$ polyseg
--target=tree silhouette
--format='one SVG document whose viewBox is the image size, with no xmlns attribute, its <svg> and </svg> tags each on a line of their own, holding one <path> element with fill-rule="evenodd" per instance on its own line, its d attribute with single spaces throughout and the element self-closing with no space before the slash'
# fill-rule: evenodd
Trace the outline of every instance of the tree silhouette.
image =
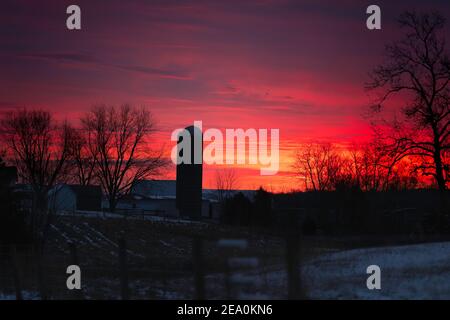
<svg viewBox="0 0 450 320">
<path fill-rule="evenodd" d="M 69 156 L 69 141 L 73 130 L 67 123 L 59 124 L 54 120 L 48 111 L 40 110 L 31 110 L 23 109 L 16 111 L 10 112 L 6 114 L 2 121 L 2 125 L 4 142 L 8 148 L 12 156 L 12 160 L 17 168 L 19 176 L 23 182 L 30 184 L 33 191 L 34 197 L 31 220 L 31 226 L 33 234 L 40 241 L 44 241 L 45 237 L 45 232 L 48 227 L 49 220 L 49 216 L 47 208 L 47 195 L 49 190 L 59 181 L 66 176 L 67 168 L 67 160 Z"/>
<path fill-rule="evenodd" d="M 238 179 L 237 172 L 232 169 L 224 169 L 220 170 L 218 169 L 215 173 L 215 180 L 216 188 L 218 192 L 218 197 L 221 202 L 227 198 L 231 196 L 231 191 L 235 190 L 238 186 Z"/>
<path fill-rule="evenodd" d="M 445 161 L 446 155 L 450 148 L 449 137 L 450 113 L 450 61 L 445 46 L 443 31 L 445 20 L 439 13 L 427 14 L 419 14 L 412 12 L 407 12 L 400 16 L 399 23 L 402 28 L 406 29 L 405 37 L 401 40 L 386 46 L 387 61 L 373 70 L 370 75 L 371 79 L 367 86 L 367 90 L 375 90 L 379 95 L 373 108 L 374 112 L 380 112 L 388 101 L 396 94 L 404 93 L 405 104 L 401 110 L 401 119 L 396 118 L 389 123 L 390 132 L 385 137 L 390 140 L 388 150 L 392 156 L 399 160 L 405 157 L 413 157 L 417 163 L 417 169 L 425 175 L 432 175 L 441 191 L 445 190 L 448 177 L 448 167 Z"/>
<path fill-rule="evenodd" d="M 334 145 L 327 143 L 314 143 L 303 145 L 300 150 L 297 151 L 295 161 L 293 167 L 299 177 L 303 180 L 306 190 L 319 191 L 328 191 L 335 190 L 336 186 L 341 179 L 347 172 L 349 162 L 338 153 Z"/>
<path fill-rule="evenodd" d="M 103 106 L 95 107 L 81 119 L 86 141 L 91 157 L 95 162 L 95 175 L 108 199 L 110 211 L 114 211 L 120 197 L 128 192 L 135 181 L 156 174 L 168 163 L 162 156 L 162 152 L 156 152 L 149 146 L 149 139 L 155 128 L 155 123 L 149 111 L 144 108 L 138 109 L 125 104 L 118 108 Z"/>
<path fill-rule="evenodd" d="M 96 160 L 98 156 L 96 148 L 90 149 L 87 139 L 90 134 L 85 134 L 80 130 L 73 130 L 73 133 L 69 143 L 70 163 L 72 164 L 70 172 L 70 176 L 71 180 L 80 185 L 85 186 L 94 184 L 99 182 L 96 175 Z"/>
</svg>

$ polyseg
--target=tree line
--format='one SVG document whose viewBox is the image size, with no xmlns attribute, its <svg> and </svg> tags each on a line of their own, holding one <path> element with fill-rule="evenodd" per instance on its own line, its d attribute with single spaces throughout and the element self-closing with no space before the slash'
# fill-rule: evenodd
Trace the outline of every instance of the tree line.
<svg viewBox="0 0 450 320">
<path fill-rule="evenodd" d="M 346 147 L 330 143 L 311 143 L 302 145 L 301 149 L 297 151 L 293 167 L 305 190 L 310 191 L 329 191 L 357 189 L 363 191 L 381 191 L 414 189 L 427 186 L 426 182 L 422 180 L 416 169 L 414 160 L 410 158 L 400 161 L 390 155 L 383 146 L 369 142 L 362 144 L 356 144 Z"/>
<path fill-rule="evenodd" d="M 109 209 L 114 211 L 120 197 L 129 191 L 134 181 L 158 174 L 169 163 L 163 156 L 163 152 L 152 146 L 152 139 L 156 122 L 150 111 L 144 107 L 138 108 L 126 104 L 118 107 L 102 105 L 95 106 L 80 116 L 77 126 L 67 121 L 58 121 L 50 111 L 39 109 L 21 109 L 5 113 L 1 120 L 2 144 L 5 149 L 5 154 L 10 164 L 16 166 L 19 180 L 31 187 L 33 194 L 33 226 L 38 230 L 42 230 L 47 214 L 47 192 L 58 183 L 71 183 L 83 185 L 100 185 L 109 202 Z"/>
<path fill-rule="evenodd" d="M 359 188 L 364 191 L 383 191 L 393 189 L 407 189 L 421 187 L 434 187 L 443 192 L 447 189 L 449 180 L 450 122 L 450 60 L 445 40 L 445 19 L 440 13 L 427 13 L 405 12 L 398 20 L 399 26 L 404 32 L 403 38 L 385 46 L 385 61 L 371 71 L 365 88 L 374 101 L 369 110 L 369 117 L 373 131 L 373 139 L 362 145 L 343 148 L 329 143 L 316 143 L 303 145 L 297 153 L 294 168 L 307 190 L 327 191 L 347 187 Z"/>
</svg>

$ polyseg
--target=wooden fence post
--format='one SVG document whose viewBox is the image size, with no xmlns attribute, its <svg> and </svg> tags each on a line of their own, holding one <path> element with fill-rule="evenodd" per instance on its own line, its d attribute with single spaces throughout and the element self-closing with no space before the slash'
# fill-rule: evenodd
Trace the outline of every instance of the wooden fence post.
<svg viewBox="0 0 450 320">
<path fill-rule="evenodd" d="M 34 245 L 32 246 L 33 254 L 33 255 L 36 260 L 37 274 L 37 278 L 39 294 L 41 298 L 41 300 L 47 300 L 48 296 L 47 290 L 45 284 L 44 277 L 44 273 L 42 265 L 42 260 L 43 254 L 40 246 Z"/>
<path fill-rule="evenodd" d="M 289 222 L 287 226 L 286 251 L 287 275 L 288 299 L 300 299 L 300 270 L 299 251 L 300 247 L 299 244 L 300 240 L 298 223 L 297 218 L 298 218 L 295 214 L 291 213 L 288 220 Z"/>
<path fill-rule="evenodd" d="M 243 250 L 247 249 L 248 245 L 248 241 L 244 239 L 220 239 L 218 242 L 218 247 L 224 249 L 225 254 L 227 257 L 227 261 L 224 267 L 225 291 L 227 301 L 233 298 L 233 294 L 231 278 L 231 269 L 229 264 L 230 254 L 233 249 L 238 249 Z"/>
<path fill-rule="evenodd" d="M 268 274 L 267 262 L 268 258 L 267 257 L 267 242 L 265 238 L 264 240 L 263 250 L 262 261 L 262 268 L 261 266 L 262 277 L 264 282 L 264 286 L 265 290 L 268 290 L 269 287 L 268 282 L 268 277 L 267 272 Z"/>
<path fill-rule="evenodd" d="M 12 245 L 10 248 L 10 252 L 12 261 L 13 272 L 13 276 L 15 288 L 16 300 L 23 300 L 23 298 L 21 288 L 19 272 L 19 265 L 18 261 L 17 254 L 16 246 Z"/>
<path fill-rule="evenodd" d="M 204 267 L 203 256 L 203 240 L 199 237 L 194 237 L 192 245 L 193 261 L 194 275 L 196 294 L 196 299 L 201 300 L 205 299 Z"/>
<path fill-rule="evenodd" d="M 42 255 L 40 251 L 36 253 L 37 265 L 37 270 L 39 294 L 41 296 L 41 300 L 47 300 L 48 296 L 46 287 L 45 286 L 44 275 L 44 271 L 42 265 Z"/>
<path fill-rule="evenodd" d="M 125 239 L 121 237 L 119 240 L 119 262 L 120 274 L 121 296 L 122 300 L 128 300 L 129 298 L 128 274 L 127 266 L 127 262 L 126 243 Z"/>
<path fill-rule="evenodd" d="M 68 245 L 69 245 L 70 257 L 71 260 L 70 261 L 72 265 L 78 265 L 78 257 L 77 250 L 76 246 L 74 242 L 69 242 Z"/>
</svg>

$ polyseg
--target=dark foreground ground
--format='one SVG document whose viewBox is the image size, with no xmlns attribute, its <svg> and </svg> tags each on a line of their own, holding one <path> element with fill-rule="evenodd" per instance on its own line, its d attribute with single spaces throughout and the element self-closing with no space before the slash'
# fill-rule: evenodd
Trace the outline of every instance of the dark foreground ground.
<svg viewBox="0 0 450 320">
<path fill-rule="evenodd" d="M 29 247 L 18 247 L 15 264 L 4 251 L 0 266 L 0 299 L 15 298 L 17 286 L 25 299 L 39 299 L 43 295 L 50 299 L 120 299 L 123 294 L 132 299 L 192 299 L 197 297 L 198 275 L 206 286 L 203 295 L 207 299 L 230 298 L 268 298 L 283 299 L 288 298 L 286 237 L 281 233 L 272 233 L 211 223 L 164 219 L 156 217 L 124 219 L 120 216 L 110 215 L 106 216 L 86 213 L 82 215 L 57 216 L 52 223 L 43 259 L 39 259 Z M 385 264 L 394 258 L 383 254 L 395 252 L 398 268 L 406 268 L 412 272 L 427 273 L 403 265 L 410 255 L 401 258 L 403 250 L 383 249 L 387 246 L 413 240 L 406 238 L 346 238 L 303 237 L 299 249 L 301 282 L 300 298 L 367 298 L 365 264 L 377 263 Z M 75 262 L 80 265 L 82 272 L 82 295 L 66 289 L 66 267 Z M 446 278 L 446 272 L 450 272 L 443 263 L 435 266 Z M 193 244 L 196 238 L 202 238 L 201 246 L 193 252 Z M 420 252 L 429 249 L 407 249 L 414 253 L 412 259 Z M 435 293 L 438 297 L 446 294 L 445 286 Z M 433 248 L 438 256 L 446 248 Z M 387 298 L 379 294 L 372 298 Z M 378 249 L 367 249 L 375 246 L 382 247 Z M 394 289 L 390 296 L 396 296 Z M 394 288 L 396 279 L 391 281 Z"/>
</svg>

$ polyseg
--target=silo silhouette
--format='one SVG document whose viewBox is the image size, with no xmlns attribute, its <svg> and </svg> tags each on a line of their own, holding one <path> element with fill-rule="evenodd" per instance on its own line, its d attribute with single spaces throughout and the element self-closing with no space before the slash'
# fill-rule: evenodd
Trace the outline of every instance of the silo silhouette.
<svg viewBox="0 0 450 320">
<path fill-rule="evenodd" d="M 198 127 L 190 126 L 184 129 L 189 132 L 191 149 L 189 163 L 181 163 L 177 165 L 176 174 L 176 205 L 180 215 L 183 217 L 199 220 L 201 218 L 202 200 L 202 174 L 203 138 L 201 130 Z M 179 143 L 183 141 L 183 137 L 180 133 L 178 137 L 178 147 L 177 151 L 179 157 L 183 157 L 183 151 Z M 195 157 L 195 148 L 198 147 L 197 154 L 197 159 Z M 194 141 L 197 137 L 197 142 Z M 194 160 L 198 162 L 196 164 Z"/>
</svg>

